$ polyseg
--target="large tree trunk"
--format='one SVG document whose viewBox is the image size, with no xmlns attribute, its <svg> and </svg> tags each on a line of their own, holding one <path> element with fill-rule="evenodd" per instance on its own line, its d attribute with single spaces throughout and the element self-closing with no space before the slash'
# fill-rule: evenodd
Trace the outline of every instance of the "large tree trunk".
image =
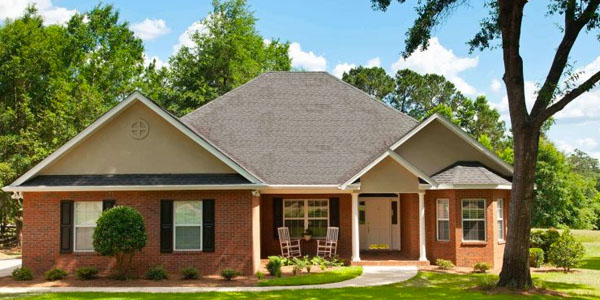
<svg viewBox="0 0 600 300">
<path fill-rule="evenodd" d="M 529 266 L 529 251 L 530 229 L 531 209 L 534 196 L 535 169 L 536 165 L 539 142 L 539 127 L 532 125 L 526 123 L 526 125 L 513 129 L 514 139 L 514 170 L 511 195 L 511 199 L 509 208 L 508 231 L 507 241 L 504 253 L 503 264 L 498 286 L 525 289 L 532 287 L 532 281 Z"/>
</svg>

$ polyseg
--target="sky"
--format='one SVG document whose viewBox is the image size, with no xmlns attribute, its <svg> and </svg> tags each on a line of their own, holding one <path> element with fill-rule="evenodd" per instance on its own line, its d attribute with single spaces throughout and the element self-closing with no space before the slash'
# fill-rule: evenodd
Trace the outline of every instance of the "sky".
<svg viewBox="0 0 600 300">
<path fill-rule="evenodd" d="M 470 5 L 458 9 L 435 31 L 428 50 L 416 52 L 407 59 L 402 59 L 400 53 L 404 46 L 405 33 L 414 20 L 416 14 L 410 4 L 399 5 L 395 0 L 387 12 L 373 11 L 370 0 L 329 0 L 277 1 L 247 0 L 257 19 L 257 29 L 265 39 L 278 39 L 291 42 L 289 53 L 293 66 L 307 70 L 326 71 L 339 77 L 350 68 L 360 65 L 382 67 L 392 76 L 398 69 L 409 68 L 421 73 L 437 73 L 445 76 L 467 96 L 486 95 L 488 99 L 500 112 L 509 125 L 508 109 L 505 88 L 502 81 L 503 67 L 501 51 L 497 49 L 470 53 L 466 42 L 477 32 L 479 21 L 489 13 L 478 1 L 470 1 Z M 103 1 L 119 10 L 122 20 L 129 22 L 131 28 L 144 42 L 147 60 L 156 58 L 159 64 L 168 64 L 169 57 L 182 45 L 190 45 L 189 33 L 203 28 L 199 22 L 212 11 L 211 0 L 145 1 Z M 530 1 L 526 6 L 521 43 L 521 52 L 524 62 L 527 102 L 532 104 L 537 88 L 545 77 L 561 36 L 560 29 L 556 26 L 562 22 L 560 16 L 547 16 L 545 12 L 548 1 Z M 559 149 L 568 153 L 578 148 L 600 159 L 600 86 L 574 101 L 556 116 L 556 123 L 549 132 L 550 138 Z M 29 2 L 35 2 L 47 24 L 64 23 L 72 14 L 89 10 L 99 3 L 98 1 L 74 0 L 0 0 L 0 19 L 19 17 Z M 580 36 L 571 54 L 572 70 L 580 74 L 579 82 L 584 80 L 600 69 L 600 44 L 597 31 Z"/>
</svg>

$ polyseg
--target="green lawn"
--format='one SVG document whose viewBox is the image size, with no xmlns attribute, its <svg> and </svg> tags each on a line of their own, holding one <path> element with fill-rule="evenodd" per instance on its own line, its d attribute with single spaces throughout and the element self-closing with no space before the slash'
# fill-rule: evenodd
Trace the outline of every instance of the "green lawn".
<svg viewBox="0 0 600 300">
<path fill-rule="evenodd" d="M 259 286 L 290 286 L 307 285 L 331 283 L 352 279 L 362 274 L 362 267 L 344 267 L 336 270 L 328 271 L 321 273 L 315 273 L 311 274 L 303 273 L 302 275 L 279 278 L 263 280 L 259 282 Z"/>
<path fill-rule="evenodd" d="M 535 278 L 548 282 L 549 286 L 553 286 L 559 290 L 562 284 L 580 285 L 576 292 L 581 293 L 589 293 L 600 297 L 600 231 L 582 230 L 572 230 L 572 232 L 578 240 L 582 241 L 586 249 L 586 253 L 584 258 L 577 270 L 573 273 L 566 274 L 558 272 L 544 273 L 533 273 Z"/>
<path fill-rule="evenodd" d="M 161 294 L 127 293 L 62 293 L 35 295 L 24 295 L 17 299 L 43 299 L 48 300 L 61 299 L 72 300 L 85 299 L 98 300 L 135 299 L 165 300 L 192 299 L 320 299 L 358 299 L 362 300 L 371 299 L 459 299 L 463 300 L 474 299 L 564 299 L 560 297 L 544 295 L 490 294 L 475 289 L 477 283 L 485 280 L 486 276 L 493 280 L 496 276 L 488 275 L 457 275 L 427 272 L 429 273 L 420 273 L 415 277 L 405 282 L 393 285 L 374 287 L 357 288 L 300 290 L 252 293 L 231 293 Z M 573 290 L 577 290 L 579 286 L 572 284 L 560 284 L 561 290 L 569 293 Z M 571 299 L 594 299 L 594 296 L 578 296 L 574 294 Z M 0 299 L 12 299 L 13 296 L 0 296 Z"/>
</svg>

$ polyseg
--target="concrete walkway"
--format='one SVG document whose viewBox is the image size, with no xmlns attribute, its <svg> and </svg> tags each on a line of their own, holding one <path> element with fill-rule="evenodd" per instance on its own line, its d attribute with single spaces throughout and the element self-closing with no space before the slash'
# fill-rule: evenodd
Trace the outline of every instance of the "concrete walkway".
<svg viewBox="0 0 600 300">
<path fill-rule="evenodd" d="M 22 262 L 21 259 L 9 259 L 5 260 L 0 260 L 0 277 L 9 276 L 13 273 L 11 272 L 18 267 L 20 267 Z"/>
<path fill-rule="evenodd" d="M 329 289 L 334 288 L 357 287 L 374 286 L 390 284 L 404 281 L 414 277 L 417 273 L 417 267 L 399 267 L 367 266 L 363 268 L 363 274 L 356 278 L 341 282 L 319 285 L 295 286 L 269 287 L 22 287 L 18 288 L 4 287 L 0 287 L 0 294 L 17 293 L 33 293 L 56 292 L 137 292 L 160 293 L 185 293 L 208 292 L 254 292 L 284 290 L 305 289 Z"/>
</svg>

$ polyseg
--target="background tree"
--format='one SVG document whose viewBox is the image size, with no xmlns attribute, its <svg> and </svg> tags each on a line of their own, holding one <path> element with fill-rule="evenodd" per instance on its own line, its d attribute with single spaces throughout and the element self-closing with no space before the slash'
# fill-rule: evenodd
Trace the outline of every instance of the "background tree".
<svg viewBox="0 0 600 300">
<path fill-rule="evenodd" d="M 360 89 L 379 100 L 382 100 L 394 91 L 394 80 L 387 74 L 383 68 L 379 67 L 373 67 L 369 68 L 361 66 L 356 67 L 358 68 L 353 68 L 347 72 L 343 72 L 342 80 Z"/>
<path fill-rule="evenodd" d="M 528 264 L 531 209 L 534 198 L 535 171 L 541 127 L 551 117 L 580 95 L 590 90 L 600 79 L 600 71 L 593 74 L 586 74 L 587 78 L 577 83 L 567 67 L 571 50 L 582 30 L 589 32 L 598 28 L 600 21 L 598 10 L 600 0 L 558 0 L 550 1 L 546 15 L 561 15 L 564 23 L 559 25 L 562 37 L 548 70 L 547 75 L 538 92 L 531 111 L 526 108 L 523 63 L 520 53 L 523 12 L 528 0 L 487 0 L 482 2 L 489 10 L 489 16 L 484 18 L 480 25 L 480 30 L 469 43 L 471 50 L 484 50 L 492 47 L 495 40 L 501 40 L 504 68 L 504 81 L 507 93 L 514 143 L 514 171 L 508 224 L 512 228 L 508 233 L 500 279 L 497 285 L 522 288 L 531 287 L 532 282 Z M 408 56 L 420 47 L 427 48 L 433 29 L 455 10 L 468 2 L 457 0 L 424 0 L 416 2 L 417 17 L 412 27 L 408 30 L 403 53 L 404 58 Z M 374 8 L 384 10 L 391 4 L 391 0 L 371 0 Z M 406 0 L 397 0 L 402 4 Z"/>
</svg>

